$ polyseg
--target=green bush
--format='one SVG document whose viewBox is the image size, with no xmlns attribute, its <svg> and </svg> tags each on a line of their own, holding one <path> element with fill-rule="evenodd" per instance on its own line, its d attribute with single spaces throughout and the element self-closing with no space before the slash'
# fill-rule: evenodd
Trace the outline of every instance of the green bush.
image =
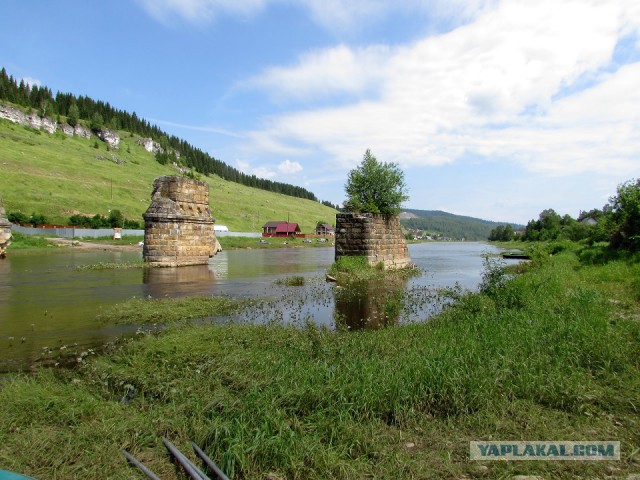
<svg viewBox="0 0 640 480">
<path fill-rule="evenodd" d="M 359 272 L 365 271 L 371 268 L 367 261 L 366 257 L 360 256 L 343 256 L 338 259 L 330 268 L 330 274 L 335 274 L 339 273 L 352 274 Z"/>
<path fill-rule="evenodd" d="M 40 225 L 44 225 L 48 223 L 48 219 L 42 214 L 38 214 L 34 213 L 32 213 L 28 223 L 30 223 L 35 227 L 39 226 Z"/>
<path fill-rule="evenodd" d="M 9 221 L 10 222 L 16 224 L 24 224 L 29 223 L 29 217 L 23 213 L 18 211 L 19 212 L 13 212 L 9 213 L 7 217 Z"/>
</svg>

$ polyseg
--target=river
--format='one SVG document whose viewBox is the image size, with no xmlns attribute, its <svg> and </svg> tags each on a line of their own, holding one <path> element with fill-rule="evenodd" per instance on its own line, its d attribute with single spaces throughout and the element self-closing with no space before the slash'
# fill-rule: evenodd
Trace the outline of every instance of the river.
<svg viewBox="0 0 640 480">
<path fill-rule="evenodd" d="M 115 326 L 102 324 L 94 318 L 106 307 L 130 298 L 200 296 L 260 297 L 270 299 L 267 306 L 244 314 L 234 321 L 252 322 L 309 320 L 322 324 L 335 325 L 336 300 L 333 295 L 334 286 L 324 282 L 324 274 L 334 259 L 334 250 L 330 247 L 234 250 L 220 252 L 205 266 L 158 269 L 86 269 L 81 267 L 103 263 L 120 263 L 140 261 L 141 252 L 101 251 L 80 251 L 64 253 L 16 253 L 0 261 L 0 372 L 24 370 L 38 363 L 44 351 L 73 350 L 78 352 L 96 348 L 120 336 L 135 332 L 136 326 Z M 422 270 L 422 274 L 408 281 L 402 289 L 420 300 L 413 302 L 417 308 L 403 310 L 397 323 L 424 320 L 428 315 L 433 294 L 438 288 L 459 285 L 461 289 L 474 290 L 480 282 L 483 264 L 482 253 L 498 253 L 497 247 L 481 243 L 467 242 L 463 243 L 422 243 L 408 246 L 412 261 Z M 293 276 L 304 276 L 307 281 L 305 287 L 289 287 L 278 285 L 275 280 Z"/>
</svg>

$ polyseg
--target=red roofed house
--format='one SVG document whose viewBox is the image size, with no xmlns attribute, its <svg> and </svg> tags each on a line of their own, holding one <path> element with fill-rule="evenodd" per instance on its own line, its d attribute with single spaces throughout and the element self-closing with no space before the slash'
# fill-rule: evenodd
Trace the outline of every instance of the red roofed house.
<svg viewBox="0 0 640 480">
<path fill-rule="evenodd" d="M 301 231 L 299 225 L 295 223 L 273 221 L 271 222 L 267 222 L 263 227 L 263 237 L 288 237 L 292 235 L 300 234 Z"/>
</svg>

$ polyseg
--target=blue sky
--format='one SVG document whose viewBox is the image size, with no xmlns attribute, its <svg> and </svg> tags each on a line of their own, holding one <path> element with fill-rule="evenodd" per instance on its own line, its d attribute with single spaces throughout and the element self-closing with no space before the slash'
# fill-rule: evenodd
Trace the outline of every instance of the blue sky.
<svg viewBox="0 0 640 480">
<path fill-rule="evenodd" d="M 582 209 L 601 208 L 620 183 L 640 175 L 640 3 L 636 0 L 231 0 L 112 0 L 107 3 L 81 0 L 3 0 L 0 36 L 0 62 L 15 78 L 110 102 L 114 107 L 135 113 L 234 167 L 259 176 L 304 186 L 323 200 L 342 203 L 347 172 L 359 163 L 368 147 L 380 161 L 400 163 L 409 186 L 408 208 L 435 209 L 493 220 L 525 223 L 547 208 L 576 217 Z"/>
</svg>

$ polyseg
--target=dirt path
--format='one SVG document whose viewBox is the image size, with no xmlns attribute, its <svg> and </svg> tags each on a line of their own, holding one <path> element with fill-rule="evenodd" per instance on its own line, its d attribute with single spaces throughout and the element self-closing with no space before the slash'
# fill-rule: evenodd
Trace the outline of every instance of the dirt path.
<svg viewBox="0 0 640 480">
<path fill-rule="evenodd" d="M 72 239 L 55 237 L 47 238 L 47 240 L 59 245 L 67 246 L 73 248 L 88 250 L 101 250 L 130 251 L 142 251 L 142 246 L 137 244 L 125 243 L 127 240 L 122 240 L 123 243 L 118 245 L 110 244 L 105 244 L 89 242 L 84 242 Z"/>
</svg>

